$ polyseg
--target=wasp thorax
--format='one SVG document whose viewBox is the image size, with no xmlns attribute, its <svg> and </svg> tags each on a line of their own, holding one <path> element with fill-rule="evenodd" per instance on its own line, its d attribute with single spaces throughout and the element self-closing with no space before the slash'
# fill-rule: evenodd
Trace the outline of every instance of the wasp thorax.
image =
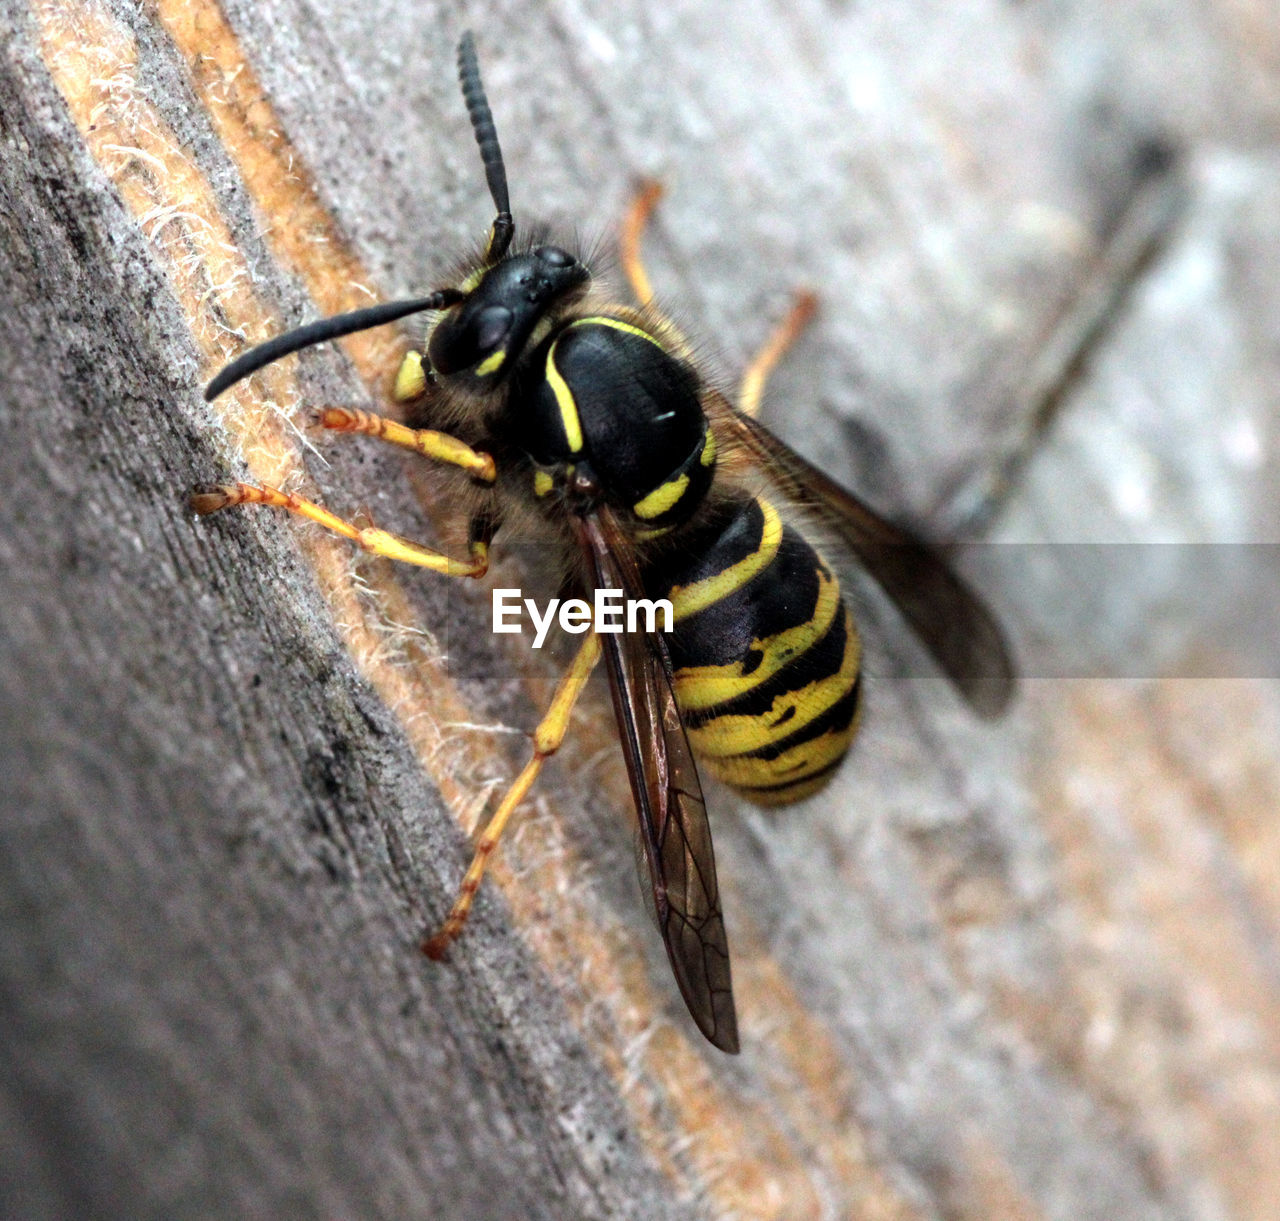
<svg viewBox="0 0 1280 1221">
<path fill-rule="evenodd" d="M 447 312 L 433 330 L 427 348 L 432 369 L 443 376 L 466 373 L 485 378 L 501 378 L 517 360 L 538 322 L 552 309 L 580 290 L 590 278 L 588 270 L 569 253 L 555 246 L 540 246 L 534 251 L 509 257 L 487 270 L 464 300 Z"/>
</svg>

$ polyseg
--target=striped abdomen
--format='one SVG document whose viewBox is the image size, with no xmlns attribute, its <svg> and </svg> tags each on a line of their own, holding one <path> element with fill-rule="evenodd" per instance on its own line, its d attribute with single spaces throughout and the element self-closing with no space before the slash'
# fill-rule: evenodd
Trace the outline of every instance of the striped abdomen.
<svg viewBox="0 0 1280 1221">
<path fill-rule="evenodd" d="M 842 598 L 838 580 L 810 544 L 796 530 L 783 524 L 771 503 L 756 498 L 737 503 L 698 544 L 700 554 L 661 565 L 665 594 L 673 602 L 675 629 L 669 641 L 675 676 L 675 690 L 691 745 L 706 770 L 761 805 L 785 804 L 811 794 L 826 783 L 849 747 L 857 727 L 860 704 L 860 645 L 856 629 Z"/>
</svg>

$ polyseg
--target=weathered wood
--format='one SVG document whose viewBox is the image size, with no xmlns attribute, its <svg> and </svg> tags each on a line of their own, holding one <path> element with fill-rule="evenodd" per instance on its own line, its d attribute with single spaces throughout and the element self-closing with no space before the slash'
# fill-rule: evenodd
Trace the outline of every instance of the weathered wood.
<svg viewBox="0 0 1280 1221">
<path fill-rule="evenodd" d="M 1280 537 L 1277 446 L 1280 22 L 1263 4 L 771 6 L 512 5 L 475 23 L 521 221 L 541 217 L 607 235 L 638 172 L 660 175 L 670 189 L 647 249 L 664 297 L 732 374 L 802 282 L 820 290 L 824 314 L 774 381 L 766 417 L 811 456 L 891 510 L 953 525 L 1029 417 L 1013 389 L 1133 195 L 1135 158 L 1156 137 L 1188 150 L 1188 206 L 1071 389 L 994 524 L 996 547 L 973 561 L 1034 667 L 1022 701 L 1002 726 L 977 726 L 939 683 L 895 678 L 918 665 L 891 614 L 871 601 L 872 701 L 864 739 L 829 791 L 799 811 L 764 817 L 717 791 L 713 813 L 745 1046 L 737 1061 L 713 1052 L 688 1023 L 637 895 L 606 695 L 596 692 L 503 857 L 449 966 L 425 963 L 413 946 L 449 904 L 481 797 L 514 772 L 546 696 L 555 665 L 487 633 L 487 593 L 389 569 L 263 512 L 192 521 L 184 493 L 210 477 L 271 474 L 412 536 L 449 535 L 437 474 L 364 443 L 325 441 L 322 463 L 283 421 L 312 403 L 376 404 L 400 341 L 381 333 L 284 363 L 208 408 L 198 388 L 227 355 L 287 324 L 433 285 L 490 218 L 451 63 L 460 20 L 451 6 L 311 4 L 38 0 L 5 6 L 0 82 L 0 345 L 7 366 L 0 403 L 0 903 L 3 1000 L 0 1213 L 8 1215 L 1266 1217 L 1280 1196 L 1280 1001 L 1275 656 L 1238 607 L 1265 604 L 1277 578 L 1257 551 L 1215 568 L 1218 601 L 1197 609 L 1205 571 L 1188 549 L 1134 590 L 1131 551 L 1098 549 L 1087 603 L 1061 541 L 1242 543 Z M 500 559 L 499 583 L 522 582 L 529 557 Z"/>
</svg>

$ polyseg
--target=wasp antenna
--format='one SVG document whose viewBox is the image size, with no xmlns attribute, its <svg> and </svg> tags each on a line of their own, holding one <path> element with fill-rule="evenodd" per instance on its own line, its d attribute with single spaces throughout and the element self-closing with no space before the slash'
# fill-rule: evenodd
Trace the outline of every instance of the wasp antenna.
<svg viewBox="0 0 1280 1221">
<path fill-rule="evenodd" d="M 413 313 L 443 309 L 460 301 L 466 294 L 451 288 L 438 291 L 426 297 L 377 305 L 323 319 L 282 334 L 247 351 L 220 371 L 209 384 L 204 393 L 205 400 L 211 401 L 234 384 L 275 360 L 304 348 L 360 331 L 388 323 Z"/>
<path fill-rule="evenodd" d="M 473 35 L 467 30 L 458 44 L 457 59 L 460 85 L 481 156 L 491 197 L 498 212 L 491 227 L 486 256 L 486 262 L 495 262 L 506 253 L 514 234 L 514 222 L 511 214 L 505 167 L 491 110 L 483 87 Z"/>
</svg>

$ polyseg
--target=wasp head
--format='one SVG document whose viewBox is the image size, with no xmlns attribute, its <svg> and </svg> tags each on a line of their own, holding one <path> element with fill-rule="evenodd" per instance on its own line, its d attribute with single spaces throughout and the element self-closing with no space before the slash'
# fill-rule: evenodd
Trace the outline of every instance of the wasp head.
<svg viewBox="0 0 1280 1221">
<path fill-rule="evenodd" d="M 465 375 L 496 385 L 517 362 L 539 321 L 554 309 L 581 293 L 591 277 L 585 265 L 559 247 L 543 245 L 528 253 L 509 256 L 484 272 L 476 287 L 444 315 L 431 332 L 426 353 L 433 372 L 446 377 Z"/>
</svg>

